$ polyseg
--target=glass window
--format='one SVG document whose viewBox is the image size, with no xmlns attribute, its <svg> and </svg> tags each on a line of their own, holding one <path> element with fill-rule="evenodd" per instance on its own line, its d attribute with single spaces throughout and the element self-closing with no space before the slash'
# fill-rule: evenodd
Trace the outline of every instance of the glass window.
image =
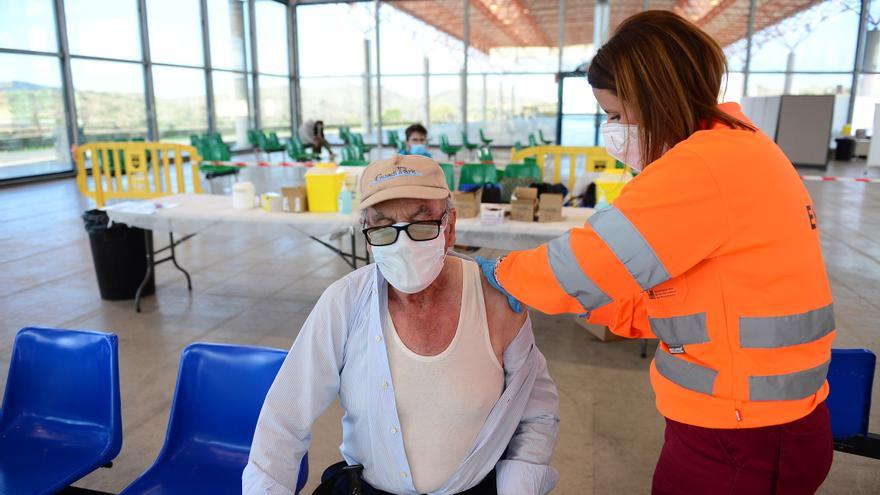
<svg viewBox="0 0 880 495">
<path fill-rule="evenodd" d="M 140 39 L 137 5 L 136 0 L 117 0 L 109 2 L 105 0 L 76 0 L 65 2 L 65 8 L 69 46 L 72 54 L 122 59 L 136 60 L 141 58 Z"/>
<path fill-rule="evenodd" d="M 759 74 L 753 73 L 749 75 L 748 92 L 748 96 L 776 96 L 784 94 L 785 82 L 785 74 Z"/>
<path fill-rule="evenodd" d="M 718 100 L 722 102 L 740 102 L 743 95 L 744 74 L 740 72 L 729 72 L 726 78 L 722 82 L 720 99 Z"/>
<path fill-rule="evenodd" d="M 215 101 L 216 124 L 217 130 L 226 141 L 234 141 L 237 147 L 247 147 L 247 131 L 249 127 L 248 88 L 246 76 L 240 73 L 213 71 L 213 86 Z"/>
<path fill-rule="evenodd" d="M 289 75 L 287 24 L 287 8 L 284 4 L 271 0 L 256 1 L 255 7 L 258 63 L 258 72 L 263 73 L 285 75 Z"/>
<path fill-rule="evenodd" d="M 424 87 L 425 80 L 424 76 L 404 76 L 392 75 L 388 76 L 382 75 L 383 128 L 388 129 L 399 128 L 401 131 L 413 123 L 424 121 L 424 104 L 425 100 Z"/>
<path fill-rule="evenodd" d="M 77 110 L 78 126 L 82 142 L 117 139 L 144 138 L 147 133 L 144 92 L 143 71 L 140 64 L 73 59 L 71 63 Z"/>
<path fill-rule="evenodd" d="M 24 2 L 5 1 L 0 3 L 0 47 L 36 51 L 54 52 L 58 51 L 54 13 L 53 0 L 29 0 Z"/>
<path fill-rule="evenodd" d="M 71 167 L 61 87 L 60 65 L 57 58 L 49 57 L 0 53 L 0 180 L 69 170 Z"/>
<path fill-rule="evenodd" d="M 874 133 L 874 122 L 876 107 L 880 102 L 880 75 L 876 74 L 865 74 L 860 77 L 857 98 L 855 104 L 852 124 L 853 130 L 863 129 L 867 129 L 869 135 Z M 875 133 L 873 139 L 880 139 Z"/>
<path fill-rule="evenodd" d="M 592 91 L 585 78 L 581 77 L 568 77 L 563 80 L 563 98 L 562 137 L 561 144 L 567 146 L 592 146 L 597 144 L 598 129 L 597 125 L 604 119 L 604 115 L 599 108 Z"/>
<path fill-rule="evenodd" d="M 468 79 L 468 104 L 469 140 L 473 141 L 479 139 L 479 129 L 482 129 L 488 138 L 494 139 L 493 145 L 511 145 L 518 141 L 527 146 L 529 142 L 529 135 L 533 134 L 540 141 L 539 132 L 547 139 L 555 141 L 556 127 L 557 85 L 553 73 L 530 75 L 471 75 Z M 586 85 L 585 81 L 579 79 L 580 84 Z"/>
<path fill-rule="evenodd" d="M 301 79 L 301 89 L 302 115 L 303 121 L 312 120 L 324 120 L 326 130 L 337 128 L 342 125 L 349 126 L 356 132 L 361 132 L 365 126 L 364 113 L 364 82 L 363 77 L 329 77 L 325 78 L 311 77 Z"/>
<path fill-rule="evenodd" d="M 853 10 L 842 0 L 826 0 L 757 32 L 753 40 L 751 71 L 853 71 L 859 18 L 858 9 Z M 777 8 L 772 3 L 758 8 L 758 16 L 766 16 L 771 13 L 764 10 Z"/>
<path fill-rule="evenodd" d="M 303 5 L 297 7 L 297 23 L 299 47 L 299 66 L 302 77 L 335 75 L 340 76 L 363 75 L 365 68 L 365 39 L 373 39 L 373 28 L 374 20 L 372 6 L 362 3 L 342 4 Z M 370 58 L 374 59 L 374 47 L 371 43 Z"/>
<path fill-rule="evenodd" d="M 201 25 L 200 4 L 199 0 L 147 0 L 147 18 L 149 29 L 150 53 L 152 62 L 184 65 L 203 66 L 204 60 Z"/>
<path fill-rule="evenodd" d="M 189 135 L 194 134 L 200 134 L 207 131 L 207 112 L 205 79 L 203 70 L 172 67 L 153 66 L 153 79 L 159 135 L 160 140 L 182 142 L 189 143 Z"/>
<path fill-rule="evenodd" d="M 446 134 L 452 143 L 461 143 L 461 77 L 457 75 L 431 75 L 429 82 L 431 95 L 430 106 L 430 120 L 428 128 L 431 135 L 433 135 L 438 143 L 440 134 Z"/>
<path fill-rule="evenodd" d="M 286 77 L 259 75 L 261 126 L 264 130 L 289 132 L 291 128 L 290 103 L 290 79 Z"/>
<path fill-rule="evenodd" d="M 208 0 L 209 31 L 212 67 L 216 68 L 234 70 L 246 70 L 249 63 L 249 42 L 246 28 L 247 24 L 246 19 L 247 7 L 246 0 Z"/>
<path fill-rule="evenodd" d="M 852 74 L 793 74 L 791 79 L 790 90 L 787 94 L 800 95 L 848 95 L 851 89 L 852 79 Z"/>
</svg>

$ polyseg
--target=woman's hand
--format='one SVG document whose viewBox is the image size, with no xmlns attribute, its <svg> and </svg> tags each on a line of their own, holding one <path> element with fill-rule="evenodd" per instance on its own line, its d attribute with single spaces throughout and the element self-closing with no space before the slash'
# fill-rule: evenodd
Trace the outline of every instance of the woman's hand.
<svg viewBox="0 0 880 495">
<path fill-rule="evenodd" d="M 482 273 L 490 285 L 507 297 L 510 308 L 517 313 L 521 313 L 523 310 L 522 304 L 505 290 L 499 283 L 495 275 L 495 268 L 500 258 L 491 259 L 487 259 L 477 256 L 476 261 L 480 267 Z"/>
</svg>

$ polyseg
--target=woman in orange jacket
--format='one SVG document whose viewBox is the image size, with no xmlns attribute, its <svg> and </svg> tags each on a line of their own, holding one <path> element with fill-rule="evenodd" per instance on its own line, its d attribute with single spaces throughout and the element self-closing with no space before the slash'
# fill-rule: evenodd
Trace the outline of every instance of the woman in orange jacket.
<svg viewBox="0 0 880 495">
<path fill-rule="evenodd" d="M 601 130 L 609 153 L 642 173 L 629 182 L 613 205 L 595 212 L 586 225 L 533 250 L 513 252 L 499 260 L 480 260 L 485 276 L 517 306 L 517 300 L 546 313 L 576 312 L 624 337 L 661 339 L 649 372 L 659 410 L 667 420 L 665 442 L 653 477 L 654 494 L 746 493 L 751 494 L 814 493 L 830 470 L 833 450 L 826 399 L 828 392 L 826 377 L 834 331 L 832 296 L 824 267 L 813 203 L 795 169 L 775 143 L 752 125 L 735 104 L 716 104 L 727 66 L 720 45 L 694 25 L 669 12 L 649 11 L 627 18 L 594 57 L 587 75 L 596 98 L 609 117 Z"/>
</svg>

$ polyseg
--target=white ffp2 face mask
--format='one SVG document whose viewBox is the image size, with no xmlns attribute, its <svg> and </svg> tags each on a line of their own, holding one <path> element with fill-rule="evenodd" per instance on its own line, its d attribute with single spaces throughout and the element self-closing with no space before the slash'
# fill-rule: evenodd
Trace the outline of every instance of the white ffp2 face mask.
<svg viewBox="0 0 880 495">
<path fill-rule="evenodd" d="M 443 268 L 446 255 L 445 238 L 442 231 L 436 239 L 425 241 L 412 241 L 406 232 L 401 231 L 396 242 L 386 246 L 371 246 L 372 253 L 383 276 L 394 288 L 403 293 L 412 294 L 422 291 L 430 285 L 439 275 Z M 406 224 L 395 224 L 398 226 Z"/>
<path fill-rule="evenodd" d="M 643 163 L 640 148 L 639 133 L 639 129 L 637 125 L 629 124 L 623 124 L 612 122 L 606 122 L 601 125 L 601 130 L 607 151 L 612 156 L 639 172 L 643 167 Z"/>
</svg>

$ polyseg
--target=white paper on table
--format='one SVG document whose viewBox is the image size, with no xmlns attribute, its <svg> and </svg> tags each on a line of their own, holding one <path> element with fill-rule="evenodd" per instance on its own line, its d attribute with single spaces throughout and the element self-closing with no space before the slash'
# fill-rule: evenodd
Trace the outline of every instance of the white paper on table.
<svg viewBox="0 0 880 495">
<path fill-rule="evenodd" d="M 147 215 L 155 213 L 157 205 L 151 201 L 128 201 L 108 206 L 103 208 L 106 212 L 110 210 L 138 214 L 147 214 Z"/>
</svg>

